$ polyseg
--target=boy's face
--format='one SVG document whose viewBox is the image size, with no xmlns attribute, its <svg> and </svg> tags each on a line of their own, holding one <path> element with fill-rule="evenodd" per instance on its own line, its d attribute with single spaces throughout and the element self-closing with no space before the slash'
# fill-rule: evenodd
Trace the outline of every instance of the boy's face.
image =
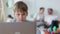
<svg viewBox="0 0 60 34">
<path fill-rule="evenodd" d="M 49 10 L 48 9 L 48 14 L 53 14 L 53 11 Z"/>
<path fill-rule="evenodd" d="M 22 12 L 19 10 L 15 10 L 14 15 L 16 19 L 18 22 L 22 22 L 22 21 L 26 20 L 27 14 L 26 12 Z"/>
<path fill-rule="evenodd" d="M 40 12 L 40 14 L 43 14 L 44 13 L 44 9 L 41 9 Z"/>
</svg>

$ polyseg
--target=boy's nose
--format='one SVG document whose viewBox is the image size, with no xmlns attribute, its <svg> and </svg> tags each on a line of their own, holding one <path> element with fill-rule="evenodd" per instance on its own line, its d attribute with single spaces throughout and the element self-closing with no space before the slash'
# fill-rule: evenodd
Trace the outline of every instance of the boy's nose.
<svg viewBox="0 0 60 34">
<path fill-rule="evenodd" d="M 20 14 L 20 18 L 23 18 L 22 14 L 21 16 Z"/>
</svg>

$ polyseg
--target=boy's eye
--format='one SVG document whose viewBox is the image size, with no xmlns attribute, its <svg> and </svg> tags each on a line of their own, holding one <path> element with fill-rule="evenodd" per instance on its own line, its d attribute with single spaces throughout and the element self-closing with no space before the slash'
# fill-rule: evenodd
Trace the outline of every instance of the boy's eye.
<svg viewBox="0 0 60 34">
<path fill-rule="evenodd" d="M 24 15 L 26 14 L 21 14 Z"/>
<path fill-rule="evenodd" d="M 16 14 L 19 16 L 21 14 Z"/>
<path fill-rule="evenodd" d="M 23 15 L 22 16 L 26 14 L 17 14 L 17 16 Z"/>
</svg>

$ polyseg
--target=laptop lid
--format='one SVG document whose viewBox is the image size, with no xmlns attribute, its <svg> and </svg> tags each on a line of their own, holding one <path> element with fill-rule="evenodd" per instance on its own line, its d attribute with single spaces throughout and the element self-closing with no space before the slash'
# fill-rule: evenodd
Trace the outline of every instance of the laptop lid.
<svg viewBox="0 0 60 34">
<path fill-rule="evenodd" d="M 35 26 L 35 23 L 33 22 L 24 22 L 22 23 L 0 23 L 0 34 L 35 34 L 35 28 L 36 30 Z"/>
</svg>

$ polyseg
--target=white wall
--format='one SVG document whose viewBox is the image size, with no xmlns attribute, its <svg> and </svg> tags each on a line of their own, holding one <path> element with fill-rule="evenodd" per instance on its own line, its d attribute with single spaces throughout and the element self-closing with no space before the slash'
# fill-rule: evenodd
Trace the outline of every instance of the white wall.
<svg viewBox="0 0 60 34">
<path fill-rule="evenodd" d="M 11 2 L 10 1 L 10 7 L 8 7 L 7 8 L 6 3 L 8 0 L 4 0 L 4 5 L 5 13 L 5 17 L 7 17 L 10 13 L 13 17 L 13 8 L 11 6 L 13 6 L 13 2 L 14 1 L 10 0 Z"/>
<path fill-rule="evenodd" d="M 34 18 L 30 16 L 33 14 L 33 15 L 38 12 L 40 7 L 45 7 L 45 14 L 47 14 L 47 10 L 48 8 L 53 8 L 54 9 L 54 14 L 60 16 L 60 0 L 21 0 L 24 2 L 28 5 L 28 12 L 29 12 L 29 16 L 28 16 L 28 19 Z M 11 14 L 12 13 L 13 16 L 13 11 L 12 8 L 7 8 L 5 10 L 6 11 L 6 15 Z M 14 4 L 17 0 L 14 0 Z M 18 0 L 19 1 L 19 0 Z"/>
<path fill-rule="evenodd" d="M 29 10 L 29 15 L 30 13 L 29 17 L 32 13 L 33 15 L 38 12 L 40 7 L 45 7 L 45 14 L 47 14 L 47 10 L 48 8 L 52 8 L 54 10 L 53 14 L 54 12 L 54 15 L 60 16 L 60 0 L 22 0 L 26 3 L 27 3 Z M 30 17 L 30 19 L 31 19 L 31 18 Z"/>
<path fill-rule="evenodd" d="M 45 13 L 47 13 L 47 9 L 49 8 L 53 8 L 54 12 L 54 14 L 60 16 L 60 0 L 36 0 L 36 5 L 37 11 L 38 11 L 40 7 L 45 7 L 46 11 L 45 9 Z"/>
</svg>

